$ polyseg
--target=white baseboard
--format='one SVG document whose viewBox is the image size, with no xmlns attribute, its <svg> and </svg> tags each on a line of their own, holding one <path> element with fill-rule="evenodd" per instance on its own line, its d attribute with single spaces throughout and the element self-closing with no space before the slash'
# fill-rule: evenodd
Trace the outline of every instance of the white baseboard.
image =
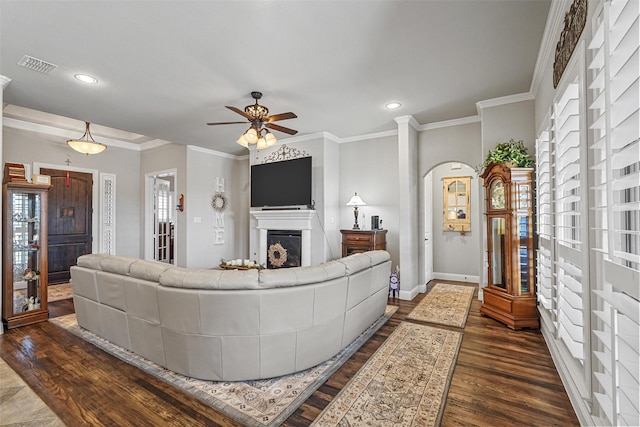
<svg viewBox="0 0 640 427">
<path fill-rule="evenodd" d="M 400 290 L 398 294 L 399 295 L 399 299 L 406 300 L 411 300 L 420 293 L 425 293 L 426 291 L 426 284 L 422 284 L 424 285 L 417 285 L 413 287 L 413 288 L 409 290 L 405 290 L 401 289 Z"/>
<path fill-rule="evenodd" d="M 479 276 L 469 275 L 458 274 L 442 273 L 433 273 L 433 279 L 447 280 L 464 282 L 475 283 L 479 283 Z"/>
</svg>

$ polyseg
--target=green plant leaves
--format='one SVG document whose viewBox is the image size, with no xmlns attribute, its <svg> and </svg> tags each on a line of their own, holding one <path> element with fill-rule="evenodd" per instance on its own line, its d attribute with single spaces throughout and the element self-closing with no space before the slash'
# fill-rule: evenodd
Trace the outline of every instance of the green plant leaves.
<svg viewBox="0 0 640 427">
<path fill-rule="evenodd" d="M 511 163 L 515 167 L 532 167 L 534 164 L 534 160 L 528 153 L 523 141 L 521 140 L 517 141 L 511 139 L 507 142 L 499 143 L 494 149 L 490 151 L 484 163 L 476 167 L 476 171 L 480 173 L 491 163 Z"/>
</svg>

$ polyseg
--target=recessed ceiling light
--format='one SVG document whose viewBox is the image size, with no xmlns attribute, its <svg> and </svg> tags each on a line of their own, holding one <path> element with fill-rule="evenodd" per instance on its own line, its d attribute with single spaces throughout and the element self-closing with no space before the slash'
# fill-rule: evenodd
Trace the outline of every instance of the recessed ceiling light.
<svg viewBox="0 0 640 427">
<path fill-rule="evenodd" d="M 89 75 L 81 74 L 76 74 L 74 77 L 78 80 L 85 83 L 95 84 L 98 83 L 98 82 L 97 78 L 94 77 Z"/>
<path fill-rule="evenodd" d="M 390 102 L 385 105 L 385 108 L 391 110 L 397 109 L 401 107 L 401 103 L 397 102 Z"/>
</svg>

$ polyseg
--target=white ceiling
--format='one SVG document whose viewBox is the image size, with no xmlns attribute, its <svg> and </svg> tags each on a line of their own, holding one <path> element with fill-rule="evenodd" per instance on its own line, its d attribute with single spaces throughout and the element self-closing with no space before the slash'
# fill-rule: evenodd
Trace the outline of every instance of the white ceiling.
<svg viewBox="0 0 640 427">
<path fill-rule="evenodd" d="M 243 107 L 254 102 L 249 93 L 255 89 L 263 92 L 262 104 L 269 108 L 271 114 L 293 111 L 299 118 L 277 123 L 298 130 L 300 135 L 328 132 L 342 139 L 397 129 L 393 117 L 412 115 L 421 125 L 476 115 L 476 102 L 529 91 L 550 4 L 550 0 L 334 1 L 0 1 L 1 75 L 13 79 L 3 92 L 6 103 L 147 136 L 135 142 L 155 139 L 194 145 L 232 154 L 247 153 L 234 142 L 249 125 L 205 126 L 207 122 L 244 120 L 223 106 Z M 58 65 L 54 71 L 46 75 L 16 65 L 25 54 Z M 87 73 L 99 78 L 99 85 L 81 84 L 72 77 L 77 73 Z M 384 109 L 385 102 L 400 101 L 403 107 L 392 112 Z M 282 141 L 289 135 L 275 132 Z"/>
</svg>

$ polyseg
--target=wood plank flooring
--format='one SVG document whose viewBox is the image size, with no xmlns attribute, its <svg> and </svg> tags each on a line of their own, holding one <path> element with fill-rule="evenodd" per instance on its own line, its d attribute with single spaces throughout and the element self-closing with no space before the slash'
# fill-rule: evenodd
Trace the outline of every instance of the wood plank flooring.
<svg viewBox="0 0 640 427">
<path fill-rule="evenodd" d="M 68 426 L 235 426 L 239 424 L 173 387 L 111 356 L 79 338 L 47 322 L 11 330 L 0 336 L 0 355 L 59 417 Z M 479 315 L 480 302 L 475 299 L 472 304 L 442 420 L 442 426 L 552 425 L 579 426 L 578 422 L 540 332 L 535 330 L 513 331 L 492 319 Z M 400 308 L 389 321 L 373 336 L 323 385 L 294 412 L 283 425 L 295 427 L 309 425 L 425 295 L 421 294 L 412 301 L 389 300 Z M 74 312 L 71 299 L 49 304 L 52 317 Z"/>
</svg>

